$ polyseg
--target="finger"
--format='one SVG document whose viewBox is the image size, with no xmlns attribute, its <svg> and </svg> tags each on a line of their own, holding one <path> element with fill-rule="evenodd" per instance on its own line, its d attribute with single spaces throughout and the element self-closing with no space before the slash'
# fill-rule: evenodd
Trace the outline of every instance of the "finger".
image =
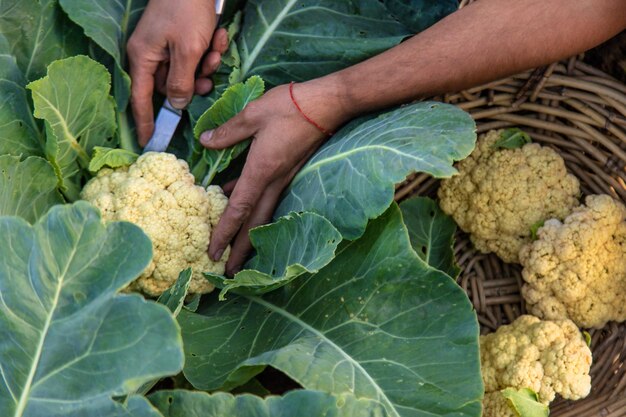
<svg viewBox="0 0 626 417">
<path fill-rule="evenodd" d="M 232 193 L 238 181 L 238 178 L 233 180 L 226 182 L 222 188 L 225 195 L 229 197 Z"/>
<path fill-rule="evenodd" d="M 201 69 L 199 76 L 202 77 L 207 77 L 216 72 L 219 67 L 221 63 L 221 55 L 219 52 L 211 51 L 205 57 L 202 62 Z"/>
<path fill-rule="evenodd" d="M 215 51 L 220 54 L 224 54 L 228 49 L 229 43 L 227 30 L 223 28 L 218 28 L 215 32 L 213 36 L 211 48 L 212 51 Z"/>
<path fill-rule="evenodd" d="M 232 193 L 227 206 L 220 220 L 215 229 L 209 245 L 209 255 L 212 259 L 217 260 L 221 258 L 223 251 L 240 229 L 242 225 L 246 223 L 268 185 L 272 181 L 270 169 L 263 167 L 261 162 L 257 159 L 249 159 L 245 165 L 240 178 Z"/>
<path fill-rule="evenodd" d="M 249 237 L 249 230 L 269 222 L 271 218 L 283 188 L 282 185 L 275 181 L 267 189 L 245 224 L 238 233 L 231 247 L 231 251 L 226 266 L 226 273 L 231 276 L 238 272 L 246 260 L 252 249 L 252 246 Z"/>
<path fill-rule="evenodd" d="M 132 54 L 129 51 L 130 74 L 132 80 L 131 87 L 131 106 L 135 121 L 139 144 L 143 147 L 148 141 L 152 134 L 154 127 L 154 115 L 153 111 L 152 98 L 155 80 L 154 75 L 157 69 L 158 62 L 145 59 L 142 55 Z"/>
<path fill-rule="evenodd" d="M 173 45 L 171 48 L 171 59 L 166 88 L 168 98 L 173 107 L 180 109 L 184 109 L 191 100 L 194 91 L 195 81 L 195 71 L 203 52 L 200 48 L 192 48 L 188 46 Z"/>
<path fill-rule="evenodd" d="M 211 79 L 207 78 L 200 78 L 195 80 L 195 93 L 199 95 L 205 95 L 209 93 L 212 89 L 213 87 L 213 82 Z"/>
<path fill-rule="evenodd" d="M 244 110 L 216 129 L 203 132 L 200 137 L 200 141 L 203 146 L 210 149 L 223 149 L 234 145 L 253 136 L 256 132 L 256 116 L 253 115 L 257 112 L 253 108 L 253 103 L 250 103 Z"/>
<path fill-rule="evenodd" d="M 167 94 L 166 87 L 167 76 L 169 71 L 169 62 L 161 62 L 158 66 L 155 75 L 155 87 L 157 91 L 161 94 L 165 96 Z"/>
</svg>

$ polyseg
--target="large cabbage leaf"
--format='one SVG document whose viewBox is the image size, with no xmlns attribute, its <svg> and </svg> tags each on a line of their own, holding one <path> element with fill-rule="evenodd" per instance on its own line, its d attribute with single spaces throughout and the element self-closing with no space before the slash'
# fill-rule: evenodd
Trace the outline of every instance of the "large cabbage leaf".
<svg viewBox="0 0 626 417">
<path fill-rule="evenodd" d="M 430 102 L 421 102 L 396 109 L 369 120 L 352 122 L 337 133 L 306 163 L 290 184 L 283 199 L 275 213 L 276 218 L 292 211 L 313 211 L 329 219 L 346 239 L 354 239 L 362 234 L 369 219 L 377 217 L 387 209 L 393 200 L 394 186 L 412 172 L 425 172 L 439 178 L 452 176 L 456 171 L 452 165 L 455 161 L 465 158 L 473 149 L 475 142 L 475 123 L 469 115 L 452 105 Z"/>
<path fill-rule="evenodd" d="M 455 259 L 453 248 L 456 225 L 453 219 L 441 210 L 436 202 L 426 197 L 414 197 L 402 202 L 400 206 L 404 222 L 408 230 L 411 243 L 415 251 L 420 258 L 433 267 L 440 270 L 453 278 L 457 277 L 460 271 Z"/>
<path fill-rule="evenodd" d="M 196 392 L 177 390 L 175 391 L 160 391 L 150 396 L 150 401 L 160 410 L 164 417 L 386 417 L 385 409 L 379 404 L 370 400 L 359 400 L 348 394 L 337 397 L 323 392 L 306 390 L 298 390 L 287 393 L 284 397 L 272 396 L 262 398 L 247 394 L 235 396 L 225 393 L 217 393 L 210 395 L 204 392 Z"/>
<path fill-rule="evenodd" d="M 97 210 L 84 201 L 70 206 L 55 206 L 33 226 L 18 217 L 0 217 L 0 328 L 0 414 L 4 417 L 144 416 L 155 415 L 145 401 L 135 400 L 127 405 L 116 403 L 112 398 L 130 393 L 144 382 L 180 371 L 183 358 L 179 329 L 166 307 L 145 300 L 139 295 L 117 295 L 119 291 L 140 274 L 150 261 L 152 253 L 150 239 L 137 227 L 129 223 L 115 222 L 104 225 Z"/>
<path fill-rule="evenodd" d="M 444 17 L 458 9 L 459 0 L 381 0 L 393 16 L 410 30 L 415 33 L 417 33 L 424 30 Z"/>
<path fill-rule="evenodd" d="M 113 69 L 114 87 L 114 95 L 117 102 L 118 110 L 122 111 L 126 109 L 130 95 L 130 78 L 125 69 L 127 65 L 126 52 L 126 45 L 129 37 L 136 26 L 149 0 L 132 0 L 122 1 L 100 0 L 91 0 L 86 2 L 82 0 L 60 0 L 60 4 L 69 17 L 82 28 L 87 36 L 114 59 L 115 65 Z"/>
<path fill-rule="evenodd" d="M 241 61 L 240 81 L 252 75 L 261 75 L 271 86 L 293 81 L 302 81 L 318 77 L 346 67 L 383 51 L 397 44 L 411 32 L 391 17 L 384 5 L 379 0 L 249 0 L 244 9 L 244 20 L 237 44 Z"/>
<path fill-rule="evenodd" d="M 57 190 L 57 180 L 52 166 L 43 158 L 32 156 L 20 161 L 20 157 L 9 155 L 0 155 L 0 216 L 13 215 L 22 217 L 29 222 L 33 223 L 54 205 L 62 203 L 63 199 Z"/>
<path fill-rule="evenodd" d="M 85 56 L 77 56 L 54 62 L 48 67 L 48 74 L 44 78 L 30 83 L 27 87 L 32 91 L 36 117 L 45 120 L 47 129 L 46 156 L 58 171 L 61 188 L 66 196 L 72 200 L 78 199 L 81 169 L 87 169 L 94 146 L 114 145 L 113 135 L 116 129 L 115 112 L 115 104 L 110 94 L 110 75 L 105 67 Z"/>
<path fill-rule="evenodd" d="M 335 394 L 347 393 L 381 402 L 390 416 L 480 416 L 482 387 L 479 363 L 477 318 L 465 294 L 448 276 L 426 264 L 413 251 L 398 207 L 394 205 L 370 224 L 361 239 L 340 245 L 337 257 L 318 273 L 306 275 L 279 290 L 261 296 L 235 296 L 223 303 L 213 299 L 194 313 L 183 310 L 179 316 L 186 353 L 185 376 L 198 388 L 210 390 L 222 387 L 228 389 L 242 384 L 269 365 L 283 371 L 303 387 Z"/>
<path fill-rule="evenodd" d="M 59 8 L 56 0 L 0 0 L 0 38 L 4 38 L 4 41 L 0 41 L 1 48 L 0 53 L 8 53 L 16 57 L 18 65 L 28 82 L 45 75 L 46 66 L 53 61 L 86 52 L 87 43 L 79 28 L 72 24 Z"/>
<path fill-rule="evenodd" d="M 204 274 L 213 284 L 222 289 L 219 299 L 224 299 L 225 294 L 232 289 L 235 293 L 246 294 L 262 294 L 276 289 L 288 283 L 307 272 L 312 273 L 317 272 L 334 258 L 336 249 L 341 240 L 341 235 L 326 218 L 313 213 L 291 213 L 290 215 L 280 218 L 277 222 L 252 229 L 249 233 L 251 242 L 256 251 L 255 256 L 231 279 L 212 274 Z"/>
<path fill-rule="evenodd" d="M 26 82 L 16 63 L 15 57 L 0 52 L 0 155 L 9 154 L 19 156 L 43 155 L 43 146 L 41 140 L 41 133 L 33 117 L 25 88 Z"/>
</svg>

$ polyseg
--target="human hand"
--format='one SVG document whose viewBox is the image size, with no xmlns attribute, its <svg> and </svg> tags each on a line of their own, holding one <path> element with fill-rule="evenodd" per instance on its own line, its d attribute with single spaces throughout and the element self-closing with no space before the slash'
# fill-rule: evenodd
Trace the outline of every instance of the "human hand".
<svg viewBox="0 0 626 417">
<path fill-rule="evenodd" d="M 167 0 L 150 0 L 136 28 L 128 42 L 127 48 L 132 82 L 131 95 L 131 104 L 136 124 L 139 143 L 143 147 L 151 137 L 154 127 L 154 118 L 152 98 L 155 89 L 167 96 L 172 106 L 182 109 L 189 103 L 194 93 L 206 95 L 212 88 L 212 82 L 208 77 L 219 68 L 222 54 L 228 49 L 228 38 L 225 29 L 215 30 L 216 22 L 215 5 L 213 0 L 187 0 L 183 2 Z M 202 61 L 202 57 L 211 44 L 211 50 Z M 201 61 L 199 76 L 196 81 L 196 70 Z"/>
<path fill-rule="evenodd" d="M 239 270 L 251 249 L 248 233 L 249 229 L 266 223 L 270 220 L 281 193 L 304 163 L 328 137 L 311 124 L 298 111 L 289 96 L 289 86 L 283 85 L 270 90 L 262 97 L 252 102 L 239 114 L 215 130 L 204 132 L 200 138 L 201 144 L 210 149 L 224 149 L 252 137 L 249 153 L 240 178 L 235 183 L 224 186 L 226 193 L 232 191 L 228 205 L 212 235 L 209 248 L 209 256 L 213 259 L 220 259 L 225 248 L 234 238 L 229 259 L 226 266 L 226 274 L 232 275 Z M 304 113 L 326 129 L 333 130 L 350 118 L 342 105 L 342 96 L 339 92 L 340 85 L 323 78 L 305 83 L 295 85 L 293 89 L 294 96 Z"/>
</svg>

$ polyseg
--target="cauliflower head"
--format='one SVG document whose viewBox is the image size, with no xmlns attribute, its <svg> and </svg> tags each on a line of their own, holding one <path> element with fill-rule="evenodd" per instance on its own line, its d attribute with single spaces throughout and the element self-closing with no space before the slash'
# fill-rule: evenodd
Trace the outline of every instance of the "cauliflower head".
<svg viewBox="0 0 626 417">
<path fill-rule="evenodd" d="M 591 383 L 589 373 L 592 360 L 592 354 L 577 326 L 570 320 L 543 321 L 536 317 L 524 314 L 511 324 L 499 327 L 496 332 L 480 337 L 481 368 L 485 390 L 485 397 L 483 401 L 484 416 L 516 416 L 504 412 L 507 402 L 500 394 L 501 390 L 510 387 L 517 389 L 530 388 L 538 394 L 539 401 L 547 405 L 559 394 L 566 399 L 578 400 L 585 397 L 590 393 Z"/>
<path fill-rule="evenodd" d="M 151 263 L 138 279 L 131 283 L 129 289 L 142 292 L 151 296 L 160 295 L 175 282 L 180 271 L 190 266 L 193 270 L 189 293 L 208 293 L 215 287 L 202 276 L 202 272 L 224 273 L 229 247 L 216 263 L 209 258 L 207 251 L 212 229 L 218 222 L 229 201 L 219 186 L 209 186 L 206 190 L 194 184 L 194 178 L 185 162 L 168 153 L 149 152 L 142 155 L 129 167 L 100 170 L 95 178 L 89 181 L 82 190 L 81 197 L 99 208 L 104 220 L 122 220 L 134 223 L 143 229 L 152 241 L 154 257 Z"/>
<path fill-rule="evenodd" d="M 590 195 L 585 200 L 585 204 L 578 207 L 562 222 L 558 220 L 549 220 L 538 230 L 538 240 L 524 247 L 520 253 L 520 260 L 523 267 L 522 275 L 525 282 L 522 293 L 532 314 L 547 319 L 571 319 L 579 326 L 586 328 L 601 328 L 609 321 L 626 321 L 626 209 L 623 204 L 606 195 Z"/>
<path fill-rule="evenodd" d="M 531 226 L 550 218 L 563 218 L 577 205 L 580 188 L 577 178 L 566 171 L 564 160 L 553 149 L 533 143 L 527 144 L 518 149 L 500 149 L 493 146 L 499 140 L 502 130 L 492 130 L 480 137 L 473 153 L 457 165 L 458 175 L 442 181 L 438 193 L 442 210 L 452 216 L 462 230 L 469 233 L 474 246 L 483 253 L 495 252 L 504 262 L 518 262 L 518 255 L 522 246 L 531 241 Z"/>
</svg>

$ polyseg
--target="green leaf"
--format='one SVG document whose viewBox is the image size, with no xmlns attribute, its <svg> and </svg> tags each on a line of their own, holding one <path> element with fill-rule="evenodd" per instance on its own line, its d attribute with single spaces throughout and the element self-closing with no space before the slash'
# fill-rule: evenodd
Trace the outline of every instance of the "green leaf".
<svg viewBox="0 0 626 417">
<path fill-rule="evenodd" d="M 582 331 L 583 336 L 588 347 L 591 347 L 592 339 L 592 338 L 589 332 L 585 331 Z"/>
<path fill-rule="evenodd" d="M 376 217 L 383 213 L 393 201 L 394 186 L 412 172 L 426 172 L 438 178 L 449 177 L 457 172 L 452 166 L 454 161 L 463 159 L 472 152 L 475 142 L 475 124 L 468 114 L 453 106 L 434 102 L 422 102 L 397 109 L 366 121 L 357 120 L 341 129 L 306 163 L 292 181 L 275 213 L 275 218 L 292 211 L 313 211 L 329 219 L 346 239 L 355 239 L 363 233 L 368 220 Z"/>
<path fill-rule="evenodd" d="M 529 135 L 518 128 L 507 128 L 500 134 L 500 138 L 492 145 L 494 148 L 513 149 L 517 149 L 523 147 L 524 145 L 533 142 Z"/>
<path fill-rule="evenodd" d="M 210 393 L 176 390 L 174 391 L 160 391 L 150 396 L 150 401 L 160 410 L 164 417 L 306 417 L 383 417 L 387 415 L 381 405 L 375 402 L 356 398 L 352 395 L 343 395 L 338 397 L 322 392 L 306 390 L 298 390 L 290 392 L 283 396 L 273 396 L 262 398 L 248 394 L 234 396 L 227 393 Z"/>
<path fill-rule="evenodd" d="M 263 80 L 259 77 L 254 76 L 249 78 L 245 83 L 240 83 L 230 86 L 223 94 L 198 120 L 194 128 L 194 135 L 197 140 L 203 131 L 215 129 L 243 110 L 248 103 L 256 99 L 262 95 L 265 87 Z M 230 148 L 219 150 L 204 150 L 203 158 L 208 166 L 208 172 L 202 182 L 203 187 L 209 185 L 215 175 L 227 168 L 232 159 L 236 157 L 247 148 L 249 141 L 244 141 Z"/>
<path fill-rule="evenodd" d="M 169 288 L 158 297 L 157 302 L 163 304 L 171 311 L 174 316 L 177 316 L 182 308 L 190 286 L 192 274 L 192 268 L 188 268 L 182 271 L 181 271 L 173 286 Z"/>
<path fill-rule="evenodd" d="M 417 33 L 426 29 L 438 21 L 457 10 L 459 4 L 458 0 L 381 0 L 392 15 L 412 32 Z"/>
<path fill-rule="evenodd" d="M 10 417 L 61 416 L 68 417 L 124 415 L 112 397 L 123 396 L 149 380 L 178 372 L 182 368 L 183 356 L 179 330 L 172 316 L 166 308 L 136 295 L 122 295 L 116 294 L 139 275 L 150 262 L 152 254 L 150 239 L 136 226 L 125 222 L 112 222 L 104 225 L 97 210 L 84 201 L 73 205 L 55 206 L 33 226 L 16 217 L 0 217 L 0 292 L 0 359 L 3 377 L 0 381 L 0 415 Z"/>
<path fill-rule="evenodd" d="M 25 89 L 26 82 L 13 56 L 0 54 L 0 155 L 9 154 L 19 156 L 43 155 L 43 148 L 41 140 L 41 133 L 33 117 L 32 112 Z"/>
<path fill-rule="evenodd" d="M 507 388 L 501 391 L 502 395 L 507 399 L 512 407 L 520 417 L 547 417 L 549 414 L 549 407 L 546 405 L 539 402 L 537 394 L 532 389 L 524 388 L 517 390 L 513 388 Z"/>
<path fill-rule="evenodd" d="M 64 202 L 57 190 L 57 180 L 52 166 L 44 159 L 34 156 L 29 157 L 21 162 L 19 157 L 3 154 L 0 158 L 0 215 L 5 216 L 11 215 L 20 216 L 32 224 L 54 205 Z"/>
<path fill-rule="evenodd" d="M 60 0 L 60 4 L 71 20 L 78 24 L 93 41 L 110 55 L 121 66 L 125 65 L 126 44 L 130 35 L 136 26 L 149 0 L 129 0 L 122 2 L 98 0 L 87 2 L 76 0 Z"/>
<path fill-rule="evenodd" d="M 330 222 L 323 217 L 313 213 L 291 213 L 274 223 L 252 229 L 249 233 L 251 242 L 257 253 L 244 268 L 231 279 L 212 274 L 204 274 L 217 287 L 223 289 L 220 293 L 220 300 L 224 300 L 227 292 L 231 291 L 241 294 L 262 294 L 276 289 L 285 285 L 305 273 L 315 273 L 328 264 L 335 256 L 335 251 L 341 240 L 341 235 Z"/>
<path fill-rule="evenodd" d="M 194 294 L 186 305 L 183 307 L 192 312 L 194 312 L 198 309 L 201 296 L 200 294 Z"/>
<path fill-rule="evenodd" d="M 47 65 L 53 61 L 86 52 L 87 43 L 79 28 L 69 21 L 58 6 L 56 0 L 1 0 L 0 5 L 0 36 L 6 39 L 6 50 L 0 50 L 0 53 L 7 53 L 15 57 L 19 66 L 27 81 L 31 81 L 44 75 Z"/>
<path fill-rule="evenodd" d="M 537 234 L 539 229 L 544 226 L 545 220 L 541 220 L 531 225 L 530 229 L 531 237 L 532 241 L 537 240 L 538 236 Z"/>
<path fill-rule="evenodd" d="M 460 271 L 455 259 L 453 247 L 454 243 L 454 235 L 456 231 L 456 224 L 452 218 L 443 213 L 436 202 L 426 197 L 415 197 L 404 201 L 400 205 L 404 221 L 408 231 L 412 247 L 420 258 L 432 267 L 445 273 L 452 278 L 456 278 Z"/>
<path fill-rule="evenodd" d="M 186 353 L 184 374 L 196 388 L 210 390 L 222 388 L 227 390 L 244 383 L 269 365 L 281 371 L 305 388 L 336 394 L 351 393 L 360 398 L 381 402 L 390 416 L 480 416 L 483 389 L 479 363 L 478 324 L 474 311 L 465 294 L 450 277 L 426 264 L 413 251 L 398 207 L 394 205 L 381 216 L 371 222 L 361 239 L 342 244 L 335 259 L 318 273 L 305 275 L 279 290 L 261 296 L 235 296 L 224 302 L 208 297 L 196 314 L 183 310 L 179 316 Z"/>
<path fill-rule="evenodd" d="M 227 31 L 228 37 L 229 47 L 227 51 L 222 57 L 222 62 L 229 67 L 236 68 L 240 68 L 241 64 L 241 61 L 239 53 L 238 48 L 234 40 L 236 36 L 240 33 L 241 27 L 242 14 L 240 10 L 234 15 L 233 20 L 228 26 Z"/>
<path fill-rule="evenodd" d="M 236 40 L 242 63 L 239 81 L 253 75 L 259 75 L 270 85 L 284 84 L 293 81 L 304 81 L 334 72 L 389 49 L 412 33 L 392 18 L 383 4 L 377 0 L 354 0 L 350 1 L 318 0 L 249 0 L 244 10 L 244 19 L 240 35 Z"/>
<path fill-rule="evenodd" d="M 187 295 L 191 281 L 192 273 L 192 268 L 188 268 L 180 272 L 180 273 L 174 284 L 160 295 L 157 300 L 157 303 L 165 305 L 170 311 L 174 317 L 177 317 L 184 305 L 185 298 Z M 145 395 L 152 390 L 159 380 L 155 379 L 144 384 L 136 390 L 137 394 Z"/>
<path fill-rule="evenodd" d="M 126 57 L 126 45 L 128 40 L 149 0 L 129 0 L 125 1 L 93 0 L 87 2 L 80 0 L 60 0 L 60 4 L 71 20 L 78 24 L 84 30 L 85 34 L 114 59 L 116 66 L 114 72 L 115 95 L 120 112 L 126 109 L 130 93 L 130 78 L 124 70 L 127 66 Z"/>
<path fill-rule="evenodd" d="M 141 396 L 136 395 L 128 396 L 124 403 L 111 401 L 105 408 L 98 402 L 92 404 L 86 403 L 78 405 L 65 405 L 59 408 L 55 414 L 45 414 L 45 417 L 68 417 L 72 416 L 89 417 L 163 417 L 161 413 L 149 403 L 147 399 Z M 38 417 L 42 414 L 24 414 L 25 417 Z"/>
<path fill-rule="evenodd" d="M 97 172 L 105 166 L 112 168 L 116 168 L 128 166 L 135 162 L 139 155 L 133 152 L 117 148 L 111 148 L 96 146 L 94 146 L 91 160 L 89 163 L 89 170 L 92 172 Z"/>
<path fill-rule="evenodd" d="M 26 87 L 32 91 L 36 117 L 46 121 L 47 132 L 46 155 L 53 165 L 57 166 L 61 175 L 62 190 L 71 199 L 77 198 L 76 190 L 71 190 L 69 183 L 77 184 L 81 168 L 87 168 L 90 160 L 89 156 L 95 146 L 116 145 L 112 139 L 116 128 L 114 102 L 110 94 L 110 76 L 105 67 L 85 56 L 78 56 L 54 62 L 48 67 L 48 76 L 31 83 Z"/>
</svg>

